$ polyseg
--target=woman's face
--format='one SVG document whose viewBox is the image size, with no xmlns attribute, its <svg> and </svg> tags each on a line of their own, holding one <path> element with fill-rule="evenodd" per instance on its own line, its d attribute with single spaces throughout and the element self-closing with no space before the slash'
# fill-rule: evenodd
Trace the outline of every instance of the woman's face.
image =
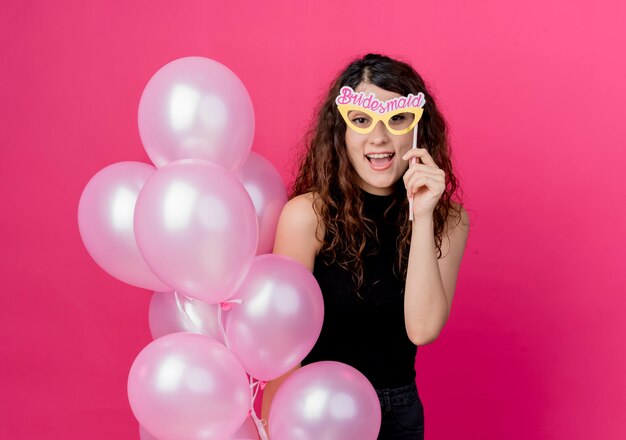
<svg viewBox="0 0 626 440">
<path fill-rule="evenodd" d="M 382 121 L 379 121 L 372 131 L 366 134 L 360 134 L 350 128 L 346 128 L 345 139 L 349 159 L 358 176 L 358 183 L 361 188 L 372 194 L 387 195 L 392 193 L 394 184 L 401 178 L 408 168 L 408 161 L 403 160 L 402 156 L 411 148 L 413 131 L 402 135 L 394 135 L 389 132 Z M 362 82 L 355 88 L 355 92 L 373 93 L 378 100 L 385 101 L 402 95 L 383 89 L 373 84 Z"/>
</svg>

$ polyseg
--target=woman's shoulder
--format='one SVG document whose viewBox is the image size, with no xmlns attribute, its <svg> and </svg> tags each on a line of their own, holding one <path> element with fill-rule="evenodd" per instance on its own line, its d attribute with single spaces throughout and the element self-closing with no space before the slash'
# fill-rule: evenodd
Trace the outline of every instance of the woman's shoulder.
<svg viewBox="0 0 626 440">
<path fill-rule="evenodd" d="M 310 192 L 293 197 L 283 207 L 278 223 L 274 248 L 274 253 L 285 255 L 295 259 L 312 270 L 315 257 L 321 248 L 323 237 L 323 232 L 318 214 L 319 210 L 315 208 L 321 203 L 314 193 Z"/>
<path fill-rule="evenodd" d="M 469 223 L 469 217 L 467 211 L 463 205 L 455 201 L 450 200 L 450 204 L 452 209 L 450 211 L 451 217 L 457 220 L 461 220 L 464 223 Z"/>
<path fill-rule="evenodd" d="M 461 204 L 455 201 L 451 200 L 450 203 L 450 208 L 448 211 L 448 215 L 444 229 L 447 236 L 454 228 L 460 228 L 465 230 L 469 229 L 469 217 L 465 207 Z"/>
<path fill-rule="evenodd" d="M 307 228 L 317 227 L 319 220 L 319 212 L 320 200 L 314 192 L 308 192 L 296 196 L 290 199 L 285 205 L 281 214 L 281 220 L 284 216 L 285 220 Z"/>
</svg>

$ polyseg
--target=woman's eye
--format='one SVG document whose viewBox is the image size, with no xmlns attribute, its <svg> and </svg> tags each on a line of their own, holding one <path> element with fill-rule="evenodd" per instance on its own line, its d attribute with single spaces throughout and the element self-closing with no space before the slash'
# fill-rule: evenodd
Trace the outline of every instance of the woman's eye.
<svg viewBox="0 0 626 440">
<path fill-rule="evenodd" d="M 394 121 L 402 121 L 407 118 L 404 115 L 400 114 L 401 115 L 396 115 L 392 116 L 391 120 Z"/>
<path fill-rule="evenodd" d="M 365 124 L 369 121 L 366 118 L 362 117 L 352 118 L 352 122 L 358 125 L 361 124 Z"/>
</svg>

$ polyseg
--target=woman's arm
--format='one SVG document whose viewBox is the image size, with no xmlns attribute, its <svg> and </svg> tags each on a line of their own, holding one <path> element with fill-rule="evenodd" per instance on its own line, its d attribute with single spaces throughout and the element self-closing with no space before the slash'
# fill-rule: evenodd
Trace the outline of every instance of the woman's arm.
<svg viewBox="0 0 626 440">
<path fill-rule="evenodd" d="M 321 241 L 316 234 L 318 219 L 313 207 L 313 194 L 303 194 L 292 199 L 286 204 L 281 213 L 277 228 L 273 253 L 290 257 L 306 267 L 312 272 L 316 255 L 321 247 Z M 288 376 L 299 368 L 300 363 L 284 375 L 267 383 L 263 393 L 263 397 L 261 415 L 262 419 L 268 420 L 271 403 L 275 394 L 282 383 Z"/>
<path fill-rule="evenodd" d="M 407 333 L 412 342 L 417 345 L 425 345 L 435 340 L 440 333 L 449 315 L 456 284 L 457 277 L 469 232 L 469 220 L 466 211 L 461 207 L 461 221 L 453 209 L 443 233 L 442 248 L 442 258 L 437 261 L 437 256 L 434 235 L 434 222 L 432 214 L 421 217 L 416 217 L 413 222 L 405 291 L 405 298 L 404 309 Z"/>
</svg>

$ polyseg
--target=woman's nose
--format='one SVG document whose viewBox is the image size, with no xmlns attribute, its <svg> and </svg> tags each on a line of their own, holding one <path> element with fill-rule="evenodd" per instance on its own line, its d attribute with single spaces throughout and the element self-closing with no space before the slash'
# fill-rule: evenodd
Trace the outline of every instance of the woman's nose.
<svg viewBox="0 0 626 440">
<path fill-rule="evenodd" d="M 377 121 L 377 122 L 373 129 L 370 133 L 370 142 L 377 144 L 386 142 L 389 138 L 389 134 L 383 121 Z"/>
</svg>

